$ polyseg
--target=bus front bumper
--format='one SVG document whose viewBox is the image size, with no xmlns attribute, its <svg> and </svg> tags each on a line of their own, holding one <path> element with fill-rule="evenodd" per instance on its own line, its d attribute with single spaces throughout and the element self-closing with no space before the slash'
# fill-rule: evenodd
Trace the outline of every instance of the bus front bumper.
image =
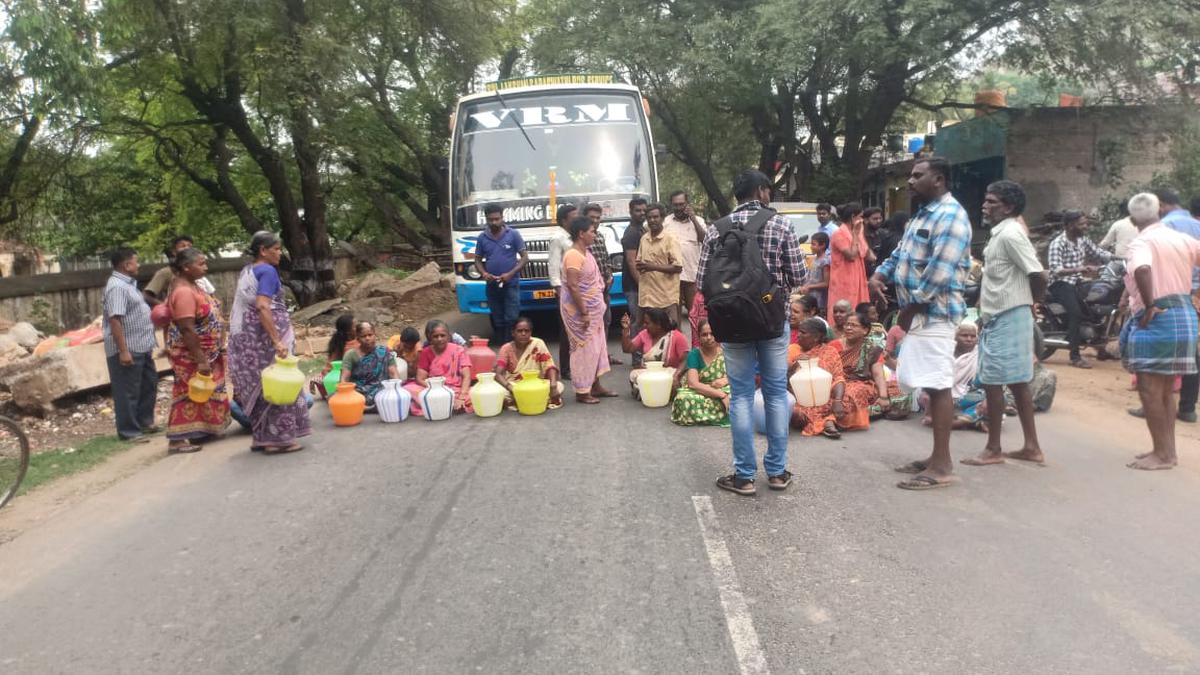
<svg viewBox="0 0 1200 675">
<path fill-rule="evenodd" d="M 525 312 L 557 310 L 558 300 L 548 280 L 520 280 L 520 311 Z M 459 276 L 456 280 L 456 290 L 459 312 L 466 313 L 491 314 L 486 297 L 486 282 L 465 279 Z M 626 303 L 622 289 L 622 275 L 617 272 L 610 293 L 610 307 L 624 307 Z"/>
</svg>

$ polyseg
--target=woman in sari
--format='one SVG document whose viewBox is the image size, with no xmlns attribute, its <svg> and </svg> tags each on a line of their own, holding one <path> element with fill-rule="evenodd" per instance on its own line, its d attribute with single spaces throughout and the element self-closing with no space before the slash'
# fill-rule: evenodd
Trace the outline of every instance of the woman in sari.
<svg viewBox="0 0 1200 675">
<path fill-rule="evenodd" d="M 306 398 L 299 395 L 294 403 L 284 405 L 270 404 L 262 394 L 261 372 L 273 363 L 276 357 L 286 357 L 291 351 L 295 339 L 284 299 L 283 287 L 277 269 L 282 253 L 282 245 L 278 236 L 266 231 L 259 231 L 252 237 L 249 252 L 254 261 L 242 268 L 238 281 L 232 308 L 229 347 L 230 368 L 235 398 L 244 414 L 250 421 L 253 438 L 251 449 L 269 454 L 287 453 L 304 449 L 295 439 L 309 435 L 311 431 Z"/>
<path fill-rule="evenodd" d="M 688 339 L 676 327 L 666 310 L 654 308 L 642 308 L 643 329 L 634 337 L 630 338 L 631 322 L 628 315 L 622 316 L 622 348 L 625 353 L 641 352 L 643 356 L 642 363 L 657 361 L 662 362 L 664 367 L 676 372 L 677 376 L 682 374 L 682 367 L 689 352 Z M 642 366 L 631 370 L 629 377 L 634 397 L 639 399 L 638 378 L 646 369 Z"/>
<path fill-rule="evenodd" d="M 845 323 L 847 319 L 853 311 L 853 308 L 847 300 L 839 300 L 833 304 L 830 313 L 832 317 L 830 326 L 836 339 L 840 341 L 843 336 Z"/>
<path fill-rule="evenodd" d="M 522 373 L 529 371 L 538 371 L 540 378 L 549 381 L 550 389 L 549 409 L 555 409 L 562 406 L 561 396 L 565 386 L 559 381 L 559 372 L 550 352 L 543 340 L 532 336 L 532 321 L 527 317 L 522 316 L 517 318 L 512 329 L 512 341 L 505 343 L 500 349 L 495 367 L 496 381 L 507 389 L 506 404 L 512 409 L 516 410 L 512 392 L 512 383 L 523 378 Z"/>
<path fill-rule="evenodd" d="M 804 319 L 797 327 L 798 342 L 788 347 L 789 378 L 798 368 L 800 359 L 805 358 L 815 361 L 815 365 L 830 373 L 832 377 L 829 401 L 819 406 L 804 406 L 797 402 L 792 415 L 791 426 L 801 431 L 804 436 L 823 435 L 831 440 L 842 437 L 836 421 L 847 411 L 843 401 L 845 394 L 845 381 L 840 353 L 837 348 L 827 343 L 827 326 L 819 317 Z"/>
<path fill-rule="evenodd" d="M 842 365 L 845 378 L 845 392 L 844 396 L 845 414 L 838 416 L 838 426 L 842 430 L 868 429 L 873 407 L 878 411 L 886 411 L 890 409 L 887 384 L 883 376 L 882 349 L 873 345 L 867 338 L 870 321 L 865 315 L 850 313 L 845 322 L 843 336 L 840 340 Z"/>
<path fill-rule="evenodd" d="M 422 348 L 420 334 L 415 327 L 407 326 L 397 335 L 393 335 L 388 341 L 388 348 L 396 352 L 397 357 L 405 362 L 406 372 L 405 384 L 415 382 L 420 352 Z"/>
<path fill-rule="evenodd" d="M 572 245 L 565 253 L 562 261 L 563 283 L 561 288 L 560 311 L 570 350 L 570 372 L 577 402 L 588 404 L 599 404 L 599 399 L 618 396 L 599 384 L 599 378 L 610 370 L 607 346 L 604 316 L 606 309 L 604 297 L 604 280 L 589 249 L 597 238 L 596 229 L 589 218 L 581 216 L 572 219 L 569 226 Z"/>
<path fill-rule="evenodd" d="M 412 394 L 411 412 L 415 415 L 422 415 L 423 411 L 419 402 L 419 395 L 425 388 L 428 377 L 444 377 L 444 385 L 455 393 L 453 412 L 473 412 L 472 406 L 469 396 L 469 389 L 472 377 L 470 361 L 465 348 L 451 340 L 451 333 L 445 321 L 435 319 L 426 323 L 425 334 L 428 345 L 421 350 L 417 361 L 416 379 L 403 386 Z"/>
<path fill-rule="evenodd" d="M 799 326 L 806 320 L 811 318 L 819 321 L 825 329 L 825 341 L 833 340 L 835 336 L 832 329 L 822 316 L 818 304 L 817 298 L 810 294 L 806 295 L 797 293 L 790 296 L 790 311 L 789 315 L 790 333 L 790 344 L 797 344 Z"/>
<path fill-rule="evenodd" d="M 828 295 L 830 301 L 847 300 L 851 308 L 870 300 L 866 274 L 866 264 L 875 258 L 865 238 L 861 206 L 855 202 L 839 207 L 838 214 L 842 224 L 830 237 L 831 262 L 829 274 Z M 832 309 L 829 317 L 832 321 Z"/>
<path fill-rule="evenodd" d="M 695 293 L 692 306 L 688 311 L 688 315 L 691 331 L 691 345 L 693 348 L 699 346 L 700 342 L 699 337 L 700 327 L 700 323 L 707 321 L 707 312 L 704 297 L 701 291 L 698 288 Z"/>
<path fill-rule="evenodd" d="M 172 263 L 175 276 L 166 298 L 172 321 L 167 331 L 166 349 L 175 375 L 166 433 L 169 452 L 195 452 L 201 448 L 195 442 L 213 439 L 223 432 L 229 422 L 230 410 L 225 381 L 225 328 L 221 315 L 219 301 L 196 283 L 208 273 L 206 256 L 196 248 L 187 248 L 178 253 Z M 210 376 L 216 388 L 205 403 L 196 403 L 189 398 L 189 381 L 198 374 Z"/>
<path fill-rule="evenodd" d="M 399 379 L 399 374 L 392 352 L 384 345 L 378 344 L 374 328 L 369 322 L 364 321 L 357 324 L 356 331 L 358 345 L 344 354 L 340 381 L 354 383 L 356 391 L 365 397 L 367 412 L 375 412 L 374 398 L 382 388 L 383 379 Z"/>
<path fill-rule="evenodd" d="M 691 349 L 686 358 L 686 385 L 677 390 L 672 406 L 671 422 L 683 426 L 707 425 L 729 427 L 730 387 L 727 376 L 722 348 L 713 335 L 707 319 L 701 319 L 696 330 L 700 342 L 699 346 Z"/>
<path fill-rule="evenodd" d="M 326 391 L 324 385 L 324 378 L 332 370 L 334 361 L 342 361 L 348 351 L 357 347 L 359 342 L 355 339 L 355 322 L 352 314 L 341 314 L 335 322 L 335 333 L 330 337 L 327 349 L 327 359 L 322 371 L 310 381 L 310 392 L 315 395 L 320 395 L 323 400 L 328 398 L 331 393 Z"/>
</svg>

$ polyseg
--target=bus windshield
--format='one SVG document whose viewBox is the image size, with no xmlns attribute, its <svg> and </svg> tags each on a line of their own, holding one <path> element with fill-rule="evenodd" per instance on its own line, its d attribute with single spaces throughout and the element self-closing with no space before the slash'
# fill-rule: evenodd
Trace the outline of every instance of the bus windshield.
<svg viewBox="0 0 1200 675">
<path fill-rule="evenodd" d="M 558 202 L 605 202 L 606 216 L 621 215 L 606 206 L 619 204 L 634 196 L 653 195 L 653 169 L 649 153 L 649 140 L 639 97 L 619 92 L 551 91 L 484 99 L 463 104 L 458 113 L 452 185 L 455 225 L 458 229 L 476 229 L 484 227 L 483 205 L 495 201 L 505 208 L 505 221 L 515 226 L 549 224 L 554 217 L 547 212 L 552 176 Z"/>
</svg>

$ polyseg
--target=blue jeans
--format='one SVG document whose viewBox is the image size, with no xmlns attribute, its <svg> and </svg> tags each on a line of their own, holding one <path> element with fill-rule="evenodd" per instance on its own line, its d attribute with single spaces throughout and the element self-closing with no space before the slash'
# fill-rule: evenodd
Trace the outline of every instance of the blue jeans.
<svg viewBox="0 0 1200 675">
<path fill-rule="evenodd" d="M 740 478 L 753 480 L 757 472 L 757 458 L 754 445 L 753 408 L 756 373 L 760 375 L 765 408 L 768 449 L 763 459 L 763 467 L 769 477 L 784 473 L 787 465 L 788 424 L 791 413 L 787 399 L 787 351 L 790 339 L 790 327 L 785 324 L 782 335 L 774 339 L 749 343 L 723 343 L 725 362 L 731 389 L 730 415 L 731 419 L 735 473 Z"/>
<path fill-rule="evenodd" d="M 158 376 L 152 353 L 132 353 L 132 364 L 127 366 L 121 364 L 118 355 L 107 356 L 107 365 L 110 378 L 114 415 L 118 435 L 123 439 L 132 439 L 142 436 L 144 430 L 154 426 Z"/>
<path fill-rule="evenodd" d="M 519 279 L 514 279 L 501 286 L 495 282 L 487 282 L 486 287 L 486 296 L 490 312 L 490 319 L 493 330 L 493 340 L 501 344 L 508 341 L 511 337 L 511 329 L 519 315 L 520 289 Z"/>
</svg>

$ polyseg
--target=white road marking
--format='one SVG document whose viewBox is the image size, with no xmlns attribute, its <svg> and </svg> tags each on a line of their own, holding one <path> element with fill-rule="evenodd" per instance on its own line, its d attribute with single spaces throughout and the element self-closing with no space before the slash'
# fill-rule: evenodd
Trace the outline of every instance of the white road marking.
<svg viewBox="0 0 1200 675">
<path fill-rule="evenodd" d="M 742 675 L 769 675 L 769 668 L 750 614 L 748 606 L 739 584 L 729 551 L 721 531 L 709 496 L 692 496 L 693 502 L 709 560 L 716 582 L 728 629 Z"/>
</svg>

